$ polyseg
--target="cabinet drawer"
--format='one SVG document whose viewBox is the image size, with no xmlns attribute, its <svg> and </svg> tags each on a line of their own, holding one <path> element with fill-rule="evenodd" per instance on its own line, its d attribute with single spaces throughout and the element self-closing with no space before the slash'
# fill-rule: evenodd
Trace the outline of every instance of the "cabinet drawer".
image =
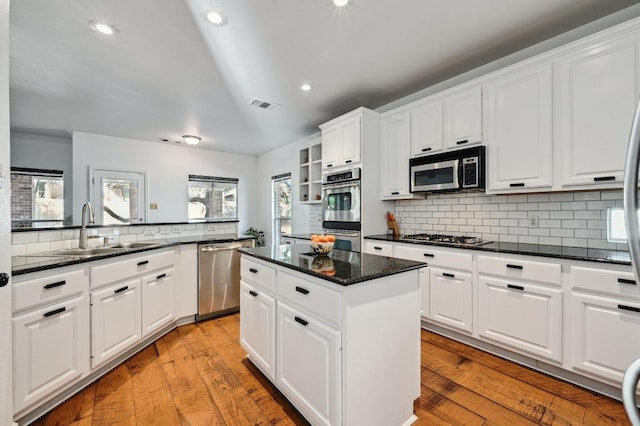
<svg viewBox="0 0 640 426">
<path fill-rule="evenodd" d="M 13 284 L 13 311 L 15 312 L 65 298 L 71 295 L 81 293 L 88 290 L 88 283 L 89 285 L 87 270 L 82 269 L 21 282 Z"/>
<path fill-rule="evenodd" d="M 283 298 L 295 304 L 304 311 L 312 313 L 334 324 L 341 324 L 341 293 L 321 286 L 298 276 L 286 273 L 279 273 L 277 283 L 277 294 Z"/>
<path fill-rule="evenodd" d="M 547 283 L 561 285 L 561 265 L 557 264 L 496 257 L 478 256 L 478 274 L 485 274 L 496 275 L 509 278 L 536 281 Z"/>
<path fill-rule="evenodd" d="M 640 296 L 640 292 L 638 288 L 638 284 L 632 272 L 623 272 L 611 270 L 583 267 L 571 267 L 571 287 L 623 295 Z"/>
<path fill-rule="evenodd" d="M 371 254 L 383 256 L 393 256 L 393 246 L 392 244 L 377 242 L 372 242 L 370 241 L 365 243 L 365 251 Z"/>
<path fill-rule="evenodd" d="M 175 264 L 175 250 L 158 253 L 148 252 L 150 254 L 141 254 L 135 257 L 91 268 L 91 288 L 94 289 L 106 284 L 125 279 L 151 271 L 171 266 Z"/>
<path fill-rule="evenodd" d="M 427 246 L 409 247 L 400 245 L 394 248 L 394 256 L 400 258 L 422 262 L 427 262 L 430 266 L 434 265 L 468 271 L 472 271 L 472 256 L 469 254 L 438 250 Z"/>
<path fill-rule="evenodd" d="M 275 268 L 266 265 L 265 263 L 251 259 L 245 256 L 242 256 L 241 261 L 241 278 L 245 281 L 262 287 L 274 293 L 276 290 L 276 272 Z"/>
</svg>

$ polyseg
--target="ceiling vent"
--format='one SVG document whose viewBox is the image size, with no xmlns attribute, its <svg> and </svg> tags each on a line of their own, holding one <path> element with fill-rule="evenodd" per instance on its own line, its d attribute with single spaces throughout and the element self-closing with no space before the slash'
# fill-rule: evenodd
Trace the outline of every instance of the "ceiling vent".
<svg viewBox="0 0 640 426">
<path fill-rule="evenodd" d="M 254 106 L 263 109 L 270 110 L 274 110 L 279 108 L 281 106 L 278 104 L 269 102 L 257 99 L 253 99 L 250 103 L 251 106 Z"/>
</svg>

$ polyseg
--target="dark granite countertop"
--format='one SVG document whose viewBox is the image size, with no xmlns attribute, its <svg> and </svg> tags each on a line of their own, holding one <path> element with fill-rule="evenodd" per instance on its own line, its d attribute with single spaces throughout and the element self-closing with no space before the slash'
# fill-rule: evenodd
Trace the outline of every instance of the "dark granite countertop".
<svg viewBox="0 0 640 426">
<path fill-rule="evenodd" d="M 546 245 L 529 244 L 498 242 L 492 242 L 480 245 L 464 247 L 452 246 L 452 244 L 405 240 L 401 237 L 394 237 L 390 235 L 383 234 L 366 236 L 363 238 L 368 239 L 392 242 L 457 248 L 465 250 L 472 250 L 537 256 L 555 258 L 616 264 L 631 265 L 630 256 L 628 251 L 621 251 L 601 249 Z"/>
<path fill-rule="evenodd" d="M 298 239 L 311 240 L 311 236 L 314 235 L 318 235 L 316 234 L 286 234 L 288 235 L 283 235 L 283 237 L 293 238 Z"/>
<path fill-rule="evenodd" d="M 259 247 L 247 249 L 239 249 L 239 252 L 291 269 L 341 285 L 346 286 L 427 266 L 427 264 L 412 261 L 362 253 L 334 249 L 328 256 L 320 256 L 313 253 L 310 245 L 304 244 L 296 244 L 265 247 Z M 332 271 L 334 275 L 328 275 Z"/>
<path fill-rule="evenodd" d="M 30 255 L 12 257 L 12 276 L 20 275 L 45 270 L 89 262 L 102 259 L 110 258 L 164 248 L 182 244 L 209 243 L 218 243 L 236 241 L 241 241 L 255 239 L 255 237 L 246 236 L 224 235 L 193 236 L 169 238 L 162 240 L 149 240 L 144 242 L 153 242 L 158 244 L 150 247 L 133 248 L 120 251 L 115 253 L 101 254 L 89 256 L 47 256 L 46 253 L 41 253 Z"/>
</svg>

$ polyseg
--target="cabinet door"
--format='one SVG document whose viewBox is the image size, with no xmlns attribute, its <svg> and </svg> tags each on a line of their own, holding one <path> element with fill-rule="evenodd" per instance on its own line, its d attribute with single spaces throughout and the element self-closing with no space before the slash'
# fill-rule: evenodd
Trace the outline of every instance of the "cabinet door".
<svg viewBox="0 0 640 426">
<path fill-rule="evenodd" d="M 347 121 L 341 124 L 340 147 L 340 155 L 341 165 L 346 164 L 354 164 L 360 162 L 361 154 L 360 146 L 361 144 L 361 117 L 359 116 Z"/>
<path fill-rule="evenodd" d="M 415 157 L 439 151 L 443 149 L 443 104 L 442 100 L 437 100 L 426 103 L 411 110 L 410 115 L 410 125 L 411 155 Z"/>
<path fill-rule="evenodd" d="M 173 267 L 142 278 L 142 288 L 141 292 L 142 304 L 142 337 L 145 337 L 160 329 L 175 318 L 174 311 L 174 302 L 173 297 L 174 293 L 175 271 Z"/>
<path fill-rule="evenodd" d="M 639 94 L 639 45 L 635 35 L 624 39 L 592 46 L 558 61 L 555 87 L 558 103 L 555 109 L 555 120 L 558 130 L 558 141 L 562 149 L 562 186 L 611 184 L 622 187 L 625 153 L 636 102 Z"/>
<path fill-rule="evenodd" d="M 562 290 L 547 288 L 511 280 L 507 281 L 491 277 L 479 276 L 478 331 L 481 336 L 512 348 L 519 349 L 537 357 L 541 357 L 562 363 Z"/>
<path fill-rule="evenodd" d="M 278 301 L 277 320 L 277 380 L 285 394 L 313 425 L 341 425 L 341 360 L 340 356 L 341 342 L 341 332 L 318 321 Z"/>
<path fill-rule="evenodd" d="M 250 356 L 251 360 L 269 377 L 275 380 L 276 365 L 275 360 L 276 330 L 276 300 L 263 291 L 242 281 L 241 288 L 240 308 L 242 313 L 240 323 L 240 343 Z"/>
<path fill-rule="evenodd" d="M 430 313 L 429 304 L 429 268 L 422 268 L 419 272 L 420 287 L 421 313 L 421 317 L 428 318 Z"/>
<path fill-rule="evenodd" d="M 481 87 L 477 87 L 472 89 L 448 96 L 444 101 L 445 127 L 445 147 L 448 149 L 462 147 L 482 142 L 482 118 Z"/>
<path fill-rule="evenodd" d="M 405 113 L 384 118 L 381 124 L 382 134 L 380 162 L 381 196 L 382 199 L 392 199 L 405 198 L 410 195 L 409 186 L 409 158 L 410 154 L 409 125 L 409 113 Z"/>
<path fill-rule="evenodd" d="M 570 365 L 576 370 L 606 379 L 615 384 L 620 386 L 625 371 L 630 364 L 640 357 L 640 341 L 636 338 L 640 333 L 640 302 L 629 302 L 623 299 L 588 294 L 572 293 L 572 311 L 574 331 L 571 336 L 571 350 Z"/>
<path fill-rule="evenodd" d="M 35 403 L 80 378 L 89 371 L 89 311 L 88 300 L 84 295 L 67 301 L 61 301 L 29 313 L 15 317 L 13 323 L 14 344 L 13 349 L 14 373 L 14 412 L 17 412 Z"/>
<path fill-rule="evenodd" d="M 335 167 L 339 166 L 340 157 L 339 138 L 339 127 L 333 127 L 322 130 L 322 162 L 323 168 Z"/>
<path fill-rule="evenodd" d="M 140 278 L 122 282 L 91 294 L 91 367 L 94 368 L 121 353 L 136 343 L 141 340 L 141 303 Z"/>
<path fill-rule="evenodd" d="M 429 288 L 429 307 L 430 319 L 447 326 L 470 333 L 472 332 L 472 317 L 473 313 L 472 306 L 472 281 L 471 274 L 454 271 L 446 270 L 434 267 L 430 267 Z"/>
<path fill-rule="evenodd" d="M 487 119 L 486 140 L 489 158 L 488 169 L 488 190 L 495 191 L 529 188 L 550 188 L 552 184 L 552 108 L 551 64 L 541 67 L 518 72 L 504 77 L 487 85 L 485 90 Z"/>
</svg>

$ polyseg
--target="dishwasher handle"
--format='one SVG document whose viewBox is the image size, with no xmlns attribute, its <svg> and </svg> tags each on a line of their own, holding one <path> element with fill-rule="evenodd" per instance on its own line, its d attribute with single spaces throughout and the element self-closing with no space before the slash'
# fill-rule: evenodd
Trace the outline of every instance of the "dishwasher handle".
<svg viewBox="0 0 640 426">
<path fill-rule="evenodd" d="M 237 244 L 233 244 L 205 245 L 200 247 L 200 252 L 206 253 L 207 252 L 215 252 L 229 250 L 234 250 L 238 248 L 249 248 L 252 246 L 241 244 L 239 244 L 235 243 Z"/>
</svg>

